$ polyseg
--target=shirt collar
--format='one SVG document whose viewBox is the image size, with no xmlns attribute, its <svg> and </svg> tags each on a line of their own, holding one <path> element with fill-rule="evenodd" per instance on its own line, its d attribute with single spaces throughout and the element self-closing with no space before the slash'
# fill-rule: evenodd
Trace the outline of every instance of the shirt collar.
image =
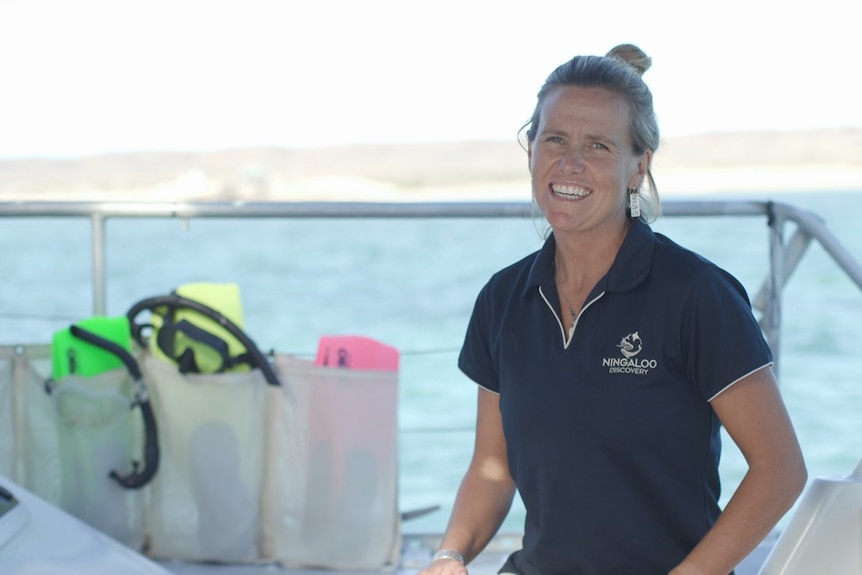
<svg viewBox="0 0 862 575">
<path fill-rule="evenodd" d="M 650 227 L 639 219 L 632 219 L 630 227 L 611 267 L 602 282 L 604 291 L 624 292 L 633 289 L 647 278 L 649 274 L 656 238 Z M 537 253 L 530 268 L 525 293 L 528 293 L 538 287 L 553 274 L 556 246 L 554 235 L 550 234 L 542 247 Z"/>
</svg>

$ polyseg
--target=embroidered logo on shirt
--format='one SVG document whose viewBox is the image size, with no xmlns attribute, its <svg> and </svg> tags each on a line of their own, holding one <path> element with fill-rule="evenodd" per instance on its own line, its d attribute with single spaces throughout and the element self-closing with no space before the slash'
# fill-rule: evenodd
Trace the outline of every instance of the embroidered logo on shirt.
<svg viewBox="0 0 862 575">
<path fill-rule="evenodd" d="M 618 357 L 604 358 L 602 362 L 603 367 L 608 367 L 608 374 L 625 374 L 646 375 L 649 371 L 657 366 L 657 361 L 653 359 L 635 358 L 640 354 L 643 349 L 643 342 L 638 332 L 634 332 L 623 337 L 618 345 L 622 357 Z"/>
<path fill-rule="evenodd" d="M 633 333 L 625 336 L 617 347 L 619 347 L 623 356 L 627 358 L 631 358 L 639 354 L 643 347 L 643 343 L 637 331 Z"/>
</svg>

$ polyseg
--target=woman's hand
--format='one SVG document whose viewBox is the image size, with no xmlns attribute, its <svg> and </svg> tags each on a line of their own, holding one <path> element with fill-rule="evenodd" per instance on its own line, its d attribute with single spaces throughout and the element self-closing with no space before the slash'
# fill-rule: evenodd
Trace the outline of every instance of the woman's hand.
<svg viewBox="0 0 862 575">
<path fill-rule="evenodd" d="M 454 559 L 446 558 L 442 558 L 434 561 L 425 569 L 416 574 L 419 575 L 468 575 L 468 570 L 464 564 Z"/>
<path fill-rule="evenodd" d="M 467 575 L 467 567 L 465 567 L 463 563 L 454 559 L 439 559 L 436 561 L 432 561 L 430 565 L 415 575 Z"/>
</svg>

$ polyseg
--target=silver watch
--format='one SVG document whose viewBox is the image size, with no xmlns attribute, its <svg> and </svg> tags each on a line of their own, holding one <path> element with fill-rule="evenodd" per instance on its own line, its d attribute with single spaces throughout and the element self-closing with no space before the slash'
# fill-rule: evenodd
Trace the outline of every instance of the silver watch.
<svg viewBox="0 0 862 575">
<path fill-rule="evenodd" d="M 457 551 L 450 549 L 442 549 L 434 553 L 431 559 L 432 562 L 441 559 L 452 559 L 464 564 L 464 559 L 462 554 Z"/>
</svg>

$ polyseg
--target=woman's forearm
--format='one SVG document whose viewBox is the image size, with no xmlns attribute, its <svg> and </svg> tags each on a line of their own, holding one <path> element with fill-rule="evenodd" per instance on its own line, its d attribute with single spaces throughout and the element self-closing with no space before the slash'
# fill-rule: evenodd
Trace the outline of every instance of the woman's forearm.
<svg viewBox="0 0 862 575">
<path fill-rule="evenodd" d="M 678 567 L 671 571 L 671 575 L 727 575 L 758 545 L 793 504 L 804 487 L 807 477 L 804 462 L 799 458 L 787 462 L 780 469 L 751 467 L 713 527 Z"/>
<path fill-rule="evenodd" d="M 492 469 L 471 469 L 465 476 L 459 489 L 451 517 L 440 547 L 444 549 L 453 549 L 461 553 L 467 563 L 476 557 L 494 536 L 508 513 L 515 493 L 515 488 L 507 472 L 496 471 Z"/>
</svg>

